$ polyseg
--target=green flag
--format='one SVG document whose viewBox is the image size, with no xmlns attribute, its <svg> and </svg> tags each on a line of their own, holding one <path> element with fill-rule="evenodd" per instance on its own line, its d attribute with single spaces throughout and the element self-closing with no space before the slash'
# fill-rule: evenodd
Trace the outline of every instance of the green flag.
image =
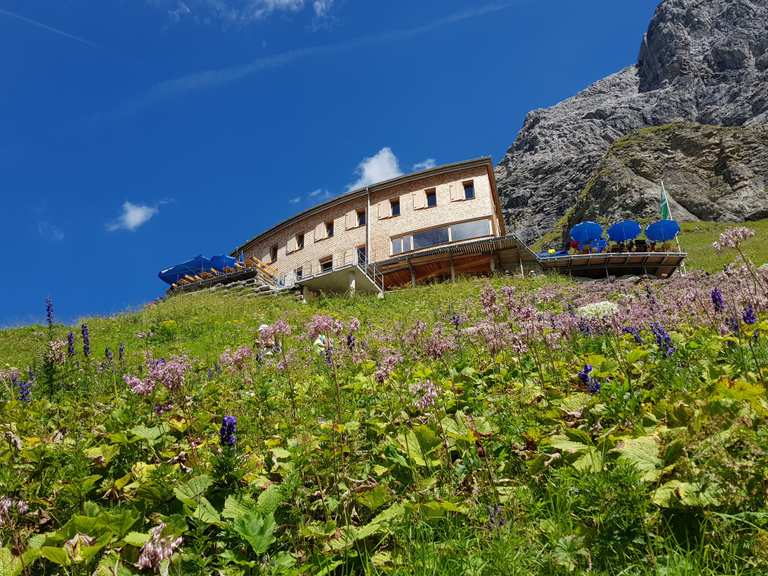
<svg viewBox="0 0 768 576">
<path fill-rule="evenodd" d="M 662 182 L 661 190 L 660 205 L 660 215 L 662 220 L 671 220 L 671 212 L 667 195 L 664 187 Z"/>
</svg>

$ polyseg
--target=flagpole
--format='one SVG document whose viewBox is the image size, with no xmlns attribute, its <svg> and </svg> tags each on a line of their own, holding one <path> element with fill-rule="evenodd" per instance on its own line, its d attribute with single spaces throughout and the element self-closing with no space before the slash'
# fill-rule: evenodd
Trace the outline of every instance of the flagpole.
<svg viewBox="0 0 768 576">
<path fill-rule="evenodd" d="M 669 203 L 669 199 L 664 185 L 663 178 L 661 181 L 661 187 L 663 196 L 669 211 L 671 217 L 671 206 Z M 679 253 L 683 253 L 679 239 L 679 233 L 675 237 L 675 238 Z M 681 265 L 681 274 L 684 276 L 687 272 L 684 259 Z"/>
</svg>

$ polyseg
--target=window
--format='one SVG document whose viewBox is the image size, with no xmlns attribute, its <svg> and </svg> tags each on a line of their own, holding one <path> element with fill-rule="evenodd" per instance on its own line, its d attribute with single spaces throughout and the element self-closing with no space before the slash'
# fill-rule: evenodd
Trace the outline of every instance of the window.
<svg viewBox="0 0 768 576">
<path fill-rule="evenodd" d="M 392 239 L 392 254 L 396 255 L 413 250 L 417 250 L 448 243 L 487 236 L 492 234 L 490 220 L 484 219 L 435 228 Z"/>
<path fill-rule="evenodd" d="M 365 226 L 366 224 L 366 211 L 364 210 L 358 210 L 357 213 L 357 222 L 358 226 Z"/>
<path fill-rule="evenodd" d="M 326 238 L 330 238 L 334 236 L 334 221 L 329 221 L 325 223 L 326 231 Z"/>
<path fill-rule="evenodd" d="M 356 248 L 357 258 L 357 263 L 363 265 L 367 263 L 366 248 L 365 244 L 364 246 L 359 246 Z"/>
<path fill-rule="evenodd" d="M 464 197 L 467 201 L 475 198 L 475 190 L 473 181 L 463 182 L 464 192 Z"/>
<path fill-rule="evenodd" d="M 466 222 L 453 225 L 450 228 L 451 241 L 458 241 L 490 235 L 490 222 L 487 220 L 477 220 L 479 221 Z"/>
<path fill-rule="evenodd" d="M 433 207 L 437 206 L 437 200 L 436 189 L 430 189 L 426 191 L 426 197 L 427 207 Z"/>
<path fill-rule="evenodd" d="M 404 237 L 392 239 L 392 254 L 397 255 L 411 250 L 411 236 L 406 236 Z"/>
<path fill-rule="evenodd" d="M 417 250 L 419 249 L 446 243 L 450 241 L 448 229 L 446 226 L 441 228 L 436 228 L 413 234 L 412 239 L 413 246 L 412 249 Z"/>
<path fill-rule="evenodd" d="M 323 273 L 332 271 L 333 269 L 333 261 L 332 256 L 329 256 L 320 261 L 320 268 Z"/>
<path fill-rule="evenodd" d="M 390 200 L 391 212 L 391 217 L 400 216 L 400 203 L 399 199 L 392 199 L 394 200 Z"/>
<path fill-rule="evenodd" d="M 295 269 L 294 273 L 295 275 L 295 279 L 298 281 L 302 279 L 303 277 L 303 267 L 298 267 L 300 268 Z"/>
<path fill-rule="evenodd" d="M 272 263 L 276 262 L 278 255 L 278 245 L 274 245 L 270 247 L 270 259 L 271 263 Z"/>
<path fill-rule="evenodd" d="M 297 250 L 300 250 L 304 248 L 305 237 L 304 233 L 300 233 L 296 235 Z"/>
</svg>

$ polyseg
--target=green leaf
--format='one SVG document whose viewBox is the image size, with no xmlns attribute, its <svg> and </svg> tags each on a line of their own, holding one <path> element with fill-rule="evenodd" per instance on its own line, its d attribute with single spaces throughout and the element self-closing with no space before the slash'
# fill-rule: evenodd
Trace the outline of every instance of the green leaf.
<svg viewBox="0 0 768 576">
<path fill-rule="evenodd" d="M 245 514 L 235 519 L 233 523 L 233 529 L 244 541 L 248 543 L 255 554 L 260 556 L 266 552 L 275 540 L 273 533 L 276 527 L 274 517 L 270 514 L 266 516 L 254 511 L 250 511 Z"/>
<path fill-rule="evenodd" d="M 256 509 L 259 513 L 266 515 L 273 514 L 278 507 L 284 500 L 285 497 L 281 486 L 277 484 L 270 484 L 259 496 L 257 500 Z"/>
<path fill-rule="evenodd" d="M 21 558 L 15 557 L 8 548 L 0 548 L 0 576 L 19 576 L 22 572 L 23 566 Z"/>
<path fill-rule="evenodd" d="M 245 496 L 230 495 L 226 499 L 222 513 L 222 517 L 230 519 L 235 519 L 245 514 L 253 509 L 255 504 L 252 498 Z"/>
<path fill-rule="evenodd" d="M 133 531 L 127 534 L 123 539 L 124 543 L 137 548 L 140 548 L 149 540 L 150 536 L 148 533 L 141 533 Z"/>
<path fill-rule="evenodd" d="M 391 526 L 402 519 L 405 514 L 406 508 L 403 503 L 396 503 L 391 506 L 380 513 L 369 523 L 359 528 L 352 526 L 342 530 L 342 534 L 328 543 L 328 548 L 333 551 L 340 551 L 350 547 L 356 542 L 364 539 L 375 534 L 379 534 L 383 532 L 388 532 Z"/>
<path fill-rule="evenodd" d="M 551 437 L 548 444 L 553 448 L 569 454 L 579 454 L 587 450 L 589 446 L 581 442 L 573 441 L 562 435 Z"/>
<path fill-rule="evenodd" d="M 163 424 L 150 428 L 143 425 L 135 426 L 129 430 L 135 436 L 148 442 L 150 446 L 155 444 L 157 439 L 169 431 L 168 425 Z"/>
<path fill-rule="evenodd" d="M 71 564 L 69 556 L 64 548 L 48 546 L 44 546 L 40 548 L 40 553 L 43 557 L 56 564 L 63 566 L 67 566 Z"/>
<path fill-rule="evenodd" d="M 654 503 L 663 508 L 672 508 L 678 505 L 693 507 L 702 507 L 715 506 L 719 505 L 718 488 L 716 485 L 710 485 L 705 489 L 698 483 L 690 483 L 677 480 L 672 480 L 660 486 L 654 493 L 653 498 Z"/>
<path fill-rule="evenodd" d="M 661 474 L 662 461 L 659 455 L 659 439 L 655 436 L 645 436 L 637 438 L 630 438 L 622 440 L 617 448 L 611 451 L 619 453 L 619 459 L 633 464 L 641 474 L 641 479 L 647 482 L 652 482 L 658 479 Z"/>
<path fill-rule="evenodd" d="M 573 467 L 580 472 L 589 473 L 598 473 L 602 471 L 604 467 L 603 457 L 600 451 L 593 447 L 588 447 L 585 453 L 573 463 Z"/>
<path fill-rule="evenodd" d="M 99 464 L 106 465 L 118 454 L 120 450 L 119 446 L 112 444 L 106 444 L 96 447 L 92 447 L 85 450 L 85 454 L 89 459 L 96 460 Z"/>
<path fill-rule="evenodd" d="M 212 479 L 206 475 L 202 475 L 193 478 L 178 487 L 174 488 L 174 494 L 180 501 L 189 506 L 194 507 L 198 504 L 199 499 L 204 495 L 207 490 L 212 484 Z"/>
<path fill-rule="evenodd" d="M 214 524 L 216 525 L 221 524 L 221 519 L 219 513 L 205 497 L 201 497 L 199 504 L 191 516 L 192 517 L 201 521 L 207 524 Z"/>
</svg>

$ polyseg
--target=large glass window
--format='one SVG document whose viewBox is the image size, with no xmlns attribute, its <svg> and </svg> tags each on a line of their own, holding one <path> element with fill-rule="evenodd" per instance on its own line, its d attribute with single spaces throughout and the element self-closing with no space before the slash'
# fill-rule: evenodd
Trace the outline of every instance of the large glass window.
<svg viewBox="0 0 768 576">
<path fill-rule="evenodd" d="M 490 235 L 490 222 L 487 220 L 481 220 L 479 221 L 465 222 L 451 226 L 451 241 L 458 241 Z"/>
<path fill-rule="evenodd" d="M 411 250 L 411 236 L 404 236 L 406 237 L 396 238 L 392 240 L 392 251 L 393 255 L 397 255 Z"/>
<path fill-rule="evenodd" d="M 437 228 L 413 234 L 412 236 L 413 242 L 413 249 L 416 250 L 433 246 L 440 244 L 446 243 L 450 241 L 448 229 L 446 226 L 442 228 Z"/>
</svg>

